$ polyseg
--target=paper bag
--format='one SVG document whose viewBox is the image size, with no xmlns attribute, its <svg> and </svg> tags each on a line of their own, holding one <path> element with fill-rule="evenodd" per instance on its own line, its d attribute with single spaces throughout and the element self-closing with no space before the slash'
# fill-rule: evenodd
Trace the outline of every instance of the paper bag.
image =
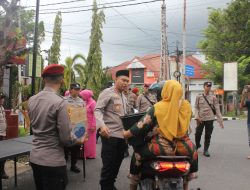
<svg viewBox="0 0 250 190">
<path fill-rule="evenodd" d="M 87 121 L 86 112 L 86 108 L 84 107 L 79 107 L 70 105 L 69 107 L 68 105 L 68 113 L 71 123 L 72 130 L 71 131 L 71 135 L 73 140 L 75 140 L 83 142 L 84 140 L 87 136 L 86 129 Z"/>
</svg>

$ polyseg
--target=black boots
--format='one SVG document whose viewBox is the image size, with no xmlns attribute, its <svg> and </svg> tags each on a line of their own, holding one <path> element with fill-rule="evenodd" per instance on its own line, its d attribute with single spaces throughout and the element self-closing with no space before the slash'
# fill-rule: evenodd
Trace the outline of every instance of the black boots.
<svg viewBox="0 0 250 190">
<path fill-rule="evenodd" d="M 208 151 L 209 150 L 204 150 L 203 155 L 207 157 L 210 157 L 210 155 Z"/>
<path fill-rule="evenodd" d="M 70 170 L 75 173 L 80 173 L 81 171 L 78 167 L 74 166 L 71 166 Z"/>
</svg>

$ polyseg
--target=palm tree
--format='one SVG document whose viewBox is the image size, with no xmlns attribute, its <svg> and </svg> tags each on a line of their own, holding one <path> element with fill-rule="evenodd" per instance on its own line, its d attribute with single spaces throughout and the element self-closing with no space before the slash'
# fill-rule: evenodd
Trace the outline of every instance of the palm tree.
<svg viewBox="0 0 250 190">
<path fill-rule="evenodd" d="M 77 54 L 73 57 L 67 57 L 65 60 L 64 71 L 64 79 L 66 88 L 69 89 L 70 84 L 73 82 L 78 82 L 82 85 L 84 84 L 86 79 L 85 76 L 85 65 L 84 65 L 81 63 L 76 63 L 76 61 L 81 60 L 86 64 L 87 61 L 85 57 L 81 54 Z"/>
</svg>

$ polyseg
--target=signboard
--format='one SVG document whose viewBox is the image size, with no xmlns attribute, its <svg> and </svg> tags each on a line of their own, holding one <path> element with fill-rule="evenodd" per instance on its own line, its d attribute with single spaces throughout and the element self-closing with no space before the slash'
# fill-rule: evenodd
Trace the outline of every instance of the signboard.
<svg viewBox="0 0 250 190">
<path fill-rule="evenodd" d="M 36 66 L 36 77 L 41 77 L 42 65 L 42 57 L 41 55 L 37 55 Z M 28 63 L 28 76 L 32 76 L 33 62 L 33 54 L 29 54 Z"/>
<path fill-rule="evenodd" d="M 224 63 L 224 91 L 237 91 L 238 89 L 238 64 L 237 62 L 233 62 L 231 63 Z"/>
<path fill-rule="evenodd" d="M 186 65 L 185 66 L 185 75 L 189 77 L 193 77 L 194 75 L 194 66 Z"/>
<path fill-rule="evenodd" d="M 136 83 L 143 84 L 144 82 L 144 68 L 139 68 L 141 69 L 132 69 L 132 74 L 131 81 L 132 83 Z"/>
</svg>

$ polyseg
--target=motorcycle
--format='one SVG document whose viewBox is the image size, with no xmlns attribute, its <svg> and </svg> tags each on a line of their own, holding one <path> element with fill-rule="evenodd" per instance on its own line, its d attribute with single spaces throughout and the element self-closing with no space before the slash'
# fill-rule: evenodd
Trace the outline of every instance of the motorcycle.
<svg viewBox="0 0 250 190">
<path fill-rule="evenodd" d="M 142 190 L 183 190 L 184 184 L 186 182 L 188 174 L 190 170 L 190 164 L 189 162 L 190 158 L 186 156 L 158 156 L 158 157 L 148 160 L 144 160 L 142 164 L 141 173 L 141 178 L 139 184 L 139 189 Z"/>
</svg>

